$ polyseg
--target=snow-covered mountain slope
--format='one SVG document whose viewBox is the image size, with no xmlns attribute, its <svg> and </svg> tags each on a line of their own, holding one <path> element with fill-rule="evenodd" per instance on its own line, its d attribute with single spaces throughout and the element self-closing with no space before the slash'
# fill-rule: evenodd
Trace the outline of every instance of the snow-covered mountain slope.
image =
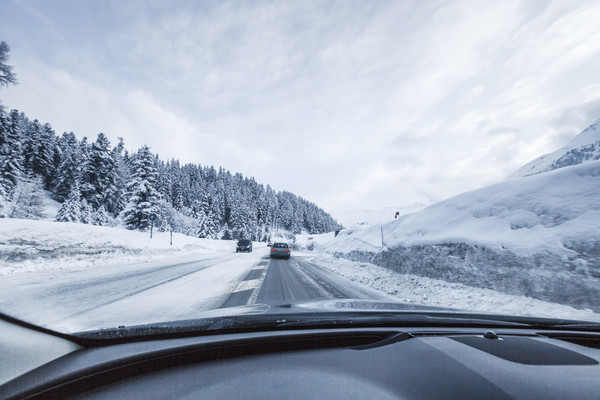
<svg viewBox="0 0 600 400">
<path fill-rule="evenodd" d="M 360 261 L 370 261 L 402 273 L 410 273 L 521 295 L 525 295 L 600 311 L 600 161 L 591 161 L 586 163 L 531 176 L 510 180 L 456 196 L 384 225 L 372 226 L 360 226 L 342 231 L 335 239 L 321 245 L 326 251 Z"/>
<path fill-rule="evenodd" d="M 551 153 L 542 156 L 524 165 L 511 175 L 511 178 L 517 178 L 536 174 L 564 167 L 583 163 L 600 159 L 600 119 L 580 133 L 565 146 Z"/>
<path fill-rule="evenodd" d="M 343 226 L 348 228 L 357 225 L 375 225 L 389 222 L 395 219 L 396 212 L 398 212 L 400 216 L 418 211 L 434 203 L 435 201 L 431 200 L 427 202 L 414 203 L 407 205 L 395 207 L 387 207 L 380 209 L 355 209 L 332 213 L 336 220 L 342 224 Z"/>
</svg>

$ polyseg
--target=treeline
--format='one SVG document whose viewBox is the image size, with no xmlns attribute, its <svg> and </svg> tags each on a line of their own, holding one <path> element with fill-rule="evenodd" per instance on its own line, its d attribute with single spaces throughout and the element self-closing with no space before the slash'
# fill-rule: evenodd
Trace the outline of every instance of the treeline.
<svg viewBox="0 0 600 400">
<path fill-rule="evenodd" d="M 72 132 L 58 136 L 49 124 L 29 120 L 23 113 L 13 110 L 8 113 L 0 108 L 0 217 L 17 218 L 41 218 L 46 190 L 61 205 L 55 220 L 109 226 L 123 225 L 130 229 L 145 230 L 149 228 L 151 218 L 155 218 L 154 225 L 163 232 L 171 230 L 188 235 L 205 238 L 268 240 L 274 229 L 283 229 L 295 234 L 305 231 L 311 233 L 324 233 L 341 227 L 332 217 L 316 205 L 288 192 L 278 192 L 238 173 L 233 174 L 221 168 L 191 164 L 181 165 L 178 160 L 163 161 L 145 145 L 134 152 L 127 152 L 122 137 L 114 147 L 103 133 L 99 133 L 95 141 L 78 140 Z"/>
</svg>

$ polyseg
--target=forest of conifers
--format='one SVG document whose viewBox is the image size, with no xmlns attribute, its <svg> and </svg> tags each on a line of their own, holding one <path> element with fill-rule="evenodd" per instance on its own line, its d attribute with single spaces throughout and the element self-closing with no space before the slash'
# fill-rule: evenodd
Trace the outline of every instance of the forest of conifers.
<svg viewBox="0 0 600 400">
<path fill-rule="evenodd" d="M 254 240 L 269 240 L 274 229 L 295 234 L 303 232 L 322 233 L 338 229 L 339 225 L 330 215 L 316 205 L 286 191 L 278 192 L 238 173 L 233 174 L 221 168 L 196 164 L 182 164 L 177 160 L 164 161 L 147 146 L 143 146 L 136 151 L 127 151 L 122 137 L 114 146 L 102 132 L 92 141 L 84 137 L 79 141 L 73 132 L 57 135 L 49 124 L 31 120 L 22 112 L 0 109 L 0 218 L 40 218 L 44 209 L 44 199 L 48 194 L 61 205 L 55 219 L 60 222 L 74 222 L 110 226 L 122 225 L 130 229 L 145 230 L 149 228 L 151 215 L 155 216 L 154 226 L 162 231 L 173 231 L 196 237 L 218 239 L 248 238 Z"/>
</svg>

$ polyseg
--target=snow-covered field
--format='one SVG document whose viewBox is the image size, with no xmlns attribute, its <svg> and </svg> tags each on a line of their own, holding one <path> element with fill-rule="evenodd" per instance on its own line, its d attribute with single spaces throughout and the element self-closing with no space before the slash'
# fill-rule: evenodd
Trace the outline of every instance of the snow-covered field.
<svg viewBox="0 0 600 400">
<path fill-rule="evenodd" d="M 26 272 L 49 270 L 60 270 L 71 271 L 109 264 L 136 263 L 203 254 L 221 252 L 230 253 L 235 250 L 235 241 L 229 241 L 201 239 L 174 233 L 171 242 L 170 233 L 154 230 L 152 240 L 149 232 L 132 231 L 120 228 L 104 227 L 84 224 L 57 222 L 46 220 L 0 219 L 0 276 Z"/>
<path fill-rule="evenodd" d="M 0 309 L 12 315 L 55 329 L 69 332 L 121 325 L 128 325 L 198 317 L 205 312 L 219 307 L 249 271 L 253 269 L 267 253 L 267 246 L 248 254 L 235 254 L 235 241 L 199 239 L 173 233 L 173 246 L 168 233 L 154 232 L 151 240 L 149 233 L 89 225 L 36 220 L 0 219 Z"/>
<path fill-rule="evenodd" d="M 236 288 L 245 275 L 257 265 L 267 251 L 244 254 L 198 254 L 181 258 L 173 258 L 156 261 L 126 264 L 105 264 L 70 270 L 65 268 L 23 273 L 0 277 L 0 309 L 13 316 L 63 332 L 73 332 L 86 330 L 202 317 L 205 312 L 218 308 Z"/>
</svg>

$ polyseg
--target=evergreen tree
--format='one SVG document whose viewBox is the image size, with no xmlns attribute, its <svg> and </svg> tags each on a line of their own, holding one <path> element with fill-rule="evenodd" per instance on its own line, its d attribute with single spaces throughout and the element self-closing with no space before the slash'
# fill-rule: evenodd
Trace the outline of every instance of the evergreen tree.
<svg viewBox="0 0 600 400">
<path fill-rule="evenodd" d="M 24 137 L 24 168 L 26 173 L 31 176 L 38 176 L 43 177 L 44 188 L 50 188 L 54 169 L 54 156 L 56 144 L 56 138 L 54 132 L 49 124 L 41 125 L 36 119 L 28 125 Z"/>
<path fill-rule="evenodd" d="M 59 210 L 55 219 L 58 222 L 81 222 L 82 216 L 82 212 L 81 195 L 78 187 L 74 187 L 71 191 L 67 199 L 61 206 Z"/>
<path fill-rule="evenodd" d="M 63 202 L 67 199 L 71 192 L 73 187 L 78 186 L 78 179 L 80 171 L 81 162 L 80 161 L 81 157 L 79 153 L 80 149 L 74 134 L 72 133 L 64 133 L 59 142 L 61 150 L 60 163 L 54 180 L 55 184 L 53 191 L 54 199 L 60 202 Z"/>
<path fill-rule="evenodd" d="M 4 218 L 8 215 L 6 213 L 8 206 L 8 197 L 2 185 L 0 185 L 0 218 Z"/>
<path fill-rule="evenodd" d="M 227 225 L 225 225 L 224 231 L 223 235 L 221 239 L 224 240 L 231 240 L 232 238 L 231 234 L 230 233 L 229 229 Z"/>
<path fill-rule="evenodd" d="M 21 146 L 22 135 L 19 122 L 20 118 L 18 111 L 12 110 L 9 116 L 0 110 L 0 184 L 5 194 L 6 202 L 11 195 L 18 182 L 21 178 L 23 169 L 23 160 Z"/>
<path fill-rule="evenodd" d="M 195 201 L 192 206 L 192 216 L 199 222 L 196 230 L 194 236 L 202 238 L 216 239 L 219 229 L 219 227 L 216 218 L 212 212 L 209 200 L 210 199 L 206 191 L 202 196 L 202 201 Z"/>
<path fill-rule="evenodd" d="M 90 205 L 95 210 L 102 206 L 106 206 L 106 209 L 113 210 L 117 208 L 118 191 L 117 184 L 117 164 L 110 147 L 110 143 L 103 133 L 99 133 L 97 139 L 92 145 L 88 154 L 81 167 L 80 184 L 80 188 L 82 196 Z"/>
<path fill-rule="evenodd" d="M 7 64 L 8 59 L 8 55 L 10 48 L 5 41 L 1 41 L 0 44 L 0 86 L 7 86 L 12 83 L 13 85 L 17 83 L 16 77 L 13 71 L 12 72 L 13 67 Z"/>
<path fill-rule="evenodd" d="M 127 193 L 127 184 L 130 179 L 130 173 L 128 163 L 128 155 L 124 148 L 124 142 L 122 137 L 119 137 L 119 142 L 111 152 L 116 163 L 116 198 L 114 208 L 108 210 L 115 215 L 117 215 L 124 209 L 128 202 Z"/>
<path fill-rule="evenodd" d="M 121 214 L 122 221 L 128 229 L 135 229 L 144 230 L 149 227 L 149 214 L 158 212 L 158 208 L 159 194 L 155 188 L 156 178 L 156 169 L 154 165 L 154 159 L 147 146 L 143 146 L 132 160 L 132 167 L 131 180 L 128 186 L 130 195 L 128 204 Z"/>
<path fill-rule="evenodd" d="M 93 215 L 94 211 L 92 207 L 85 199 L 81 199 L 81 218 L 80 222 L 86 224 L 92 224 L 93 222 Z"/>
<path fill-rule="evenodd" d="M 98 226 L 109 226 L 111 221 L 109 216 L 106 210 L 102 204 L 97 210 L 92 213 L 92 224 Z"/>
</svg>

